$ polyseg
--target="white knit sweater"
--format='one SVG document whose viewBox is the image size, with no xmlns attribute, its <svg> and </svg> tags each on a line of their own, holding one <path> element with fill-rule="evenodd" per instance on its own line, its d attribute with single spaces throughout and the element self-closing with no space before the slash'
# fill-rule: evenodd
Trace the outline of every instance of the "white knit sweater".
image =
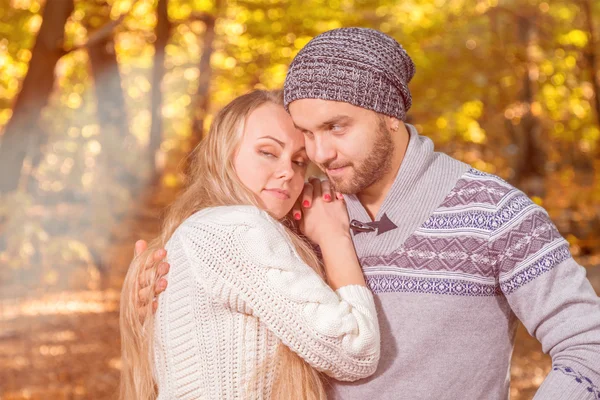
<svg viewBox="0 0 600 400">
<path fill-rule="evenodd" d="M 283 342 L 315 368 L 338 380 L 352 381 L 374 374 L 380 356 L 380 336 L 373 296 L 366 287 L 356 285 L 346 286 L 334 291 L 308 266 L 303 263 L 288 239 L 284 228 L 265 212 L 249 206 L 208 208 L 193 215 L 181 224 L 167 244 L 168 260 L 171 265 L 167 290 L 160 295 L 155 328 L 155 371 L 160 399 L 269 399 L 278 366 L 277 348 Z"/>
</svg>

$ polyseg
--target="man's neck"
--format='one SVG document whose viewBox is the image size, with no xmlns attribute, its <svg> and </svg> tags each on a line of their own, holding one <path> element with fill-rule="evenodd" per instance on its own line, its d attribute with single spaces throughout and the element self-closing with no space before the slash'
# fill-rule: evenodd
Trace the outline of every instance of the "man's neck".
<svg viewBox="0 0 600 400">
<path fill-rule="evenodd" d="M 373 221 L 375 219 L 384 201 L 396 178 L 403 160 L 405 156 L 408 145 L 410 134 L 405 124 L 401 123 L 397 132 L 394 132 L 392 136 L 394 145 L 394 150 L 391 167 L 387 173 L 374 183 L 357 194 L 357 197 Z"/>
</svg>

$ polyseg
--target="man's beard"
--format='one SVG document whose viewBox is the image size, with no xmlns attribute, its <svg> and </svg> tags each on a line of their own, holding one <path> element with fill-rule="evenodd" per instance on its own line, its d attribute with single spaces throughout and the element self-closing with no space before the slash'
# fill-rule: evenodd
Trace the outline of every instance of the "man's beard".
<svg viewBox="0 0 600 400">
<path fill-rule="evenodd" d="M 384 120 L 380 119 L 376 133 L 376 138 L 371 149 L 363 160 L 359 164 L 351 163 L 344 165 L 336 165 L 335 162 L 320 166 L 324 171 L 327 168 L 337 168 L 346 167 L 354 169 L 354 173 L 343 178 L 328 176 L 334 190 L 346 194 L 356 194 L 364 190 L 372 185 L 379 180 L 391 170 L 394 151 L 394 146 L 391 135 L 385 124 Z"/>
</svg>

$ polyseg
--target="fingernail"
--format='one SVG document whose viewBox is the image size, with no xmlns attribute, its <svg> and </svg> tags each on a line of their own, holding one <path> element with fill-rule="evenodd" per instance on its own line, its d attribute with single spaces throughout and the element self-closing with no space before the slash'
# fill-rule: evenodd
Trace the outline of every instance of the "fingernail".
<svg viewBox="0 0 600 400">
<path fill-rule="evenodd" d="M 309 207 L 310 205 L 309 201 L 306 200 L 302 203 L 303 207 Z"/>
<path fill-rule="evenodd" d="M 331 195 L 327 194 L 326 195 L 325 193 L 324 198 L 326 201 L 330 201 L 331 199 Z"/>
<path fill-rule="evenodd" d="M 296 220 L 300 220 L 301 218 L 301 214 L 297 212 L 295 213 L 294 214 L 294 219 Z"/>
</svg>

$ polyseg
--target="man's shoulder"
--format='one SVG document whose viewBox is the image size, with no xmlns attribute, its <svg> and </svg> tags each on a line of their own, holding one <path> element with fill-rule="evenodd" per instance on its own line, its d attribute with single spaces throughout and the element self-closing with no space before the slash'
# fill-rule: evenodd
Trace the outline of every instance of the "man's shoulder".
<svg viewBox="0 0 600 400">
<path fill-rule="evenodd" d="M 531 202 L 527 196 L 521 191 L 503 179 L 496 175 L 484 172 L 470 166 L 458 180 L 455 185 L 446 197 L 440 207 L 443 209 L 463 209 L 471 207 L 475 207 L 485 209 L 497 209 L 513 198 Z"/>
<path fill-rule="evenodd" d="M 478 232 L 493 235 L 519 223 L 532 214 L 548 216 L 546 211 L 530 199 L 527 195 L 498 176 L 480 171 L 470 167 L 460 178 L 441 204 L 425 223 L 424 228 L 438 229 L 439 228 L 455 230 L 465 229 L 471 232 Z"/>
</svg>

